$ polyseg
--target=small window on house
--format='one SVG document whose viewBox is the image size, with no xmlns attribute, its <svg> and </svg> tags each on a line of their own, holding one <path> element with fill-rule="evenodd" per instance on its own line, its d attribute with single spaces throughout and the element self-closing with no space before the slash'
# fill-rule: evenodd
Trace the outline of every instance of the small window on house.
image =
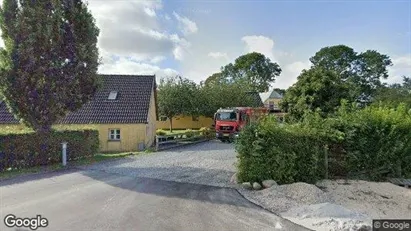
<svg viewBox="0 0 411 231">
<path fill-rule="evenodd" d="M 160 116 L 160 121 L 167 121 L 167 117 L 165 116 Z"/>
<path fill-rule="evenodd" d="M 111 91 L 108 97 L 109 100 L 113 100 L 117 99 L 117 96 L 118 92 L 116 91 Z"/>
<path fill-rule="evenodd" d="M 192 116 L 192 121 L 199 121 L 199 117 L 197 116 Z"/>
<path fill-rule="evenodd" d="M 275 104 L 272 102 L 270 102 L 269 105 L 269 109 L 274 109 L 275 108 Z"/>
<path fill-rule="evenodd" d="M 120 140 L 121 136 L 120 135 L 120 129 L 110 129 L 109 132 L 109 140 Z"/>
</svg>

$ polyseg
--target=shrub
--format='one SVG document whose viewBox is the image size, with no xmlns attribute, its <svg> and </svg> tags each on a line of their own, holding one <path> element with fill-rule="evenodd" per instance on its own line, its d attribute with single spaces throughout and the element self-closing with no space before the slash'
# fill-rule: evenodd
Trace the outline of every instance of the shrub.
<svg viewBox="0 0 411 231">
<path fill-rule="evenodd" d="M 411 113 L 407 111 L 405 105 L 401 104 L 395 109 L 391 109 L 387 107 L 370 107 L 350 113 L 341 114 L 337 129 L 341 131 L 346 135 L 342 146 L 346 154 L 346 158 L 345 162 L 348 175 L 365 179 L 378 180 L 383 180 L 387 177 L 411 177 Z"/>
<path fill-rule="evenodd" d="M 23 168 L 35 166 L 52 164 L 61 162 L 61 150 L 63 141 L 68 142 L 67 149 L 67 160 L 69 161 L 84 157 L 91 157 L 98 152 L 99 146 L 99 142 L 98 131 L 92 130 L 66 131 L 57 131 L 53 130 L 50 134 L 41 136 L 33 132 L 21 134 L 0 134 L 0 170 L 4 170 L 10 168 Z"/>
<path fill-rule="evenodd" d="M 199 131 L 200 131 L 200 135 L 201 135 L 206 138 L 213 138 L 214 136 L 214 134 L 210 128 L 206 127 L 201 127 Z"/>
<path fill-rule="evenodd" d="M 190 138 L 194 137 L 195 134 L 192 129 L 186 129 L 185 133 L 184 133 L 186 137 L 186 138 Z"/>
<path fill-rule="evenodd" d="M 252 123 L 244 128 L 236 142 L 236 149 L 239 154 L 238 177 L 240 181 L 261 181 L 267 179 L 273 179 L 280 183 L 289 183 L 297 181 L 313 182 L 321 178 L 324 174 L 323 168 L 320 168 L 320 163 L 323 159 L 326 151 L 324 143 L 318 134 L 306 129 L 302 126 L 290 125 L 279 126 L 276 117 L 270 116 L 257 123 Z"/>
<path fill-rule="evenodd" d="M 238 176 L 241 181 L 259 181 L 271 178 L 281 183 L 289 183 L 297 181 L 313 182 L 327 175 L 332 178 L 347 177 L 368 180 L 386 180 L 386 177 L 411 178 L 411 113 L 403 104 L 394 110 L 387 107 L 369 107 L 361 109 L 343 106 L 334 117 L 324 118 L 317 112 L 306 113 L 303 120 L 299 123 L 279 126 L 274 119 L 268 118 L 246 127 L 241 133 L 236 143 L 236 148 L 239 154 Z M 327 162 L 325 162 L 324 156 L 327 156 Z"/>
<path fill-rule="evenodd" d="M 157 129 L 156 131 L 156 135 L 163 136 L 167 134 L 166 131 L 165 131 L 161 129 Z"/>
</svg>

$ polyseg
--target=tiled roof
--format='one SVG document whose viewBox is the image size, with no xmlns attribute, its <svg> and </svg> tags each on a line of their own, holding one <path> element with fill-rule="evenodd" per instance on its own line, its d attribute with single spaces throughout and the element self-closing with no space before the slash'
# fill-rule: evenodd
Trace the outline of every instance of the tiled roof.
<svg viewBox="0 0 411 231">
<path fill-rule="evenodd" d="M 281 99 L 284 97 L 282 95 L 274 90 L 273 90 L 268 98 L 271 99 Z"/>
<path fill-rule="evenodd" d="M 251 96 L 253 101 L 252 103 L 254 104 L 249 106 L 253 107 L 263 107 L 264 105 L 260 96 L 258 92 L 247 92 L 250 96 L 250 98 Z"/>
<path fill-rule="evenodd" d="M 96 93 L 92 100 L 84 105 L 79 110 L 70 113 L 64 118 L 58 121 L 57 124 L 87 124 L 91 123 L 95 124 L 132 123 L 146 123 L 148 115 L 151 95 L 156 85 L 155 76 L 120 75 L 101 75 L 102 79 L 102 86 Z M 0 123 L 8 123 L 10 115 L 6 115 L 1 105 L 0 107 Z M 108 97 L 111 91 L 118 91 L 117 98 L 114 100 L 109 100 Z"/>
<path fill-rule="evenodd" d="M 16 119 L 14 117 L 8 110 L 7 106 L 6 106 L 5 102 L 4 102 L 0 100 L 0 124 L 19 124 L 19 121 Z"/>
</svg>

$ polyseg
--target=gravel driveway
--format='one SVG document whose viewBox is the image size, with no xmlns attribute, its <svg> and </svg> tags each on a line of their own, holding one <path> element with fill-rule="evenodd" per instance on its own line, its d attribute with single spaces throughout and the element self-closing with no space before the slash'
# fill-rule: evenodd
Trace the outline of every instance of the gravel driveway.
<svg viewBox="0 0 411 231">
<path fill-rule="evenodd" d="M 223 187 L 236 187 L 229 182 L 231 177 L 236 171 L 235 167 L 236 155 L 233 144 L 223 143 L 216 141 L 209 141 L 203 143 L 152 153 L 129 157 L 114 161 L 100 163 L 84 167 L 86 169 L 98 170 L 122 175 L 138 177 L 144 177 L 171 181 L 200 184 Z"/>
</svg>

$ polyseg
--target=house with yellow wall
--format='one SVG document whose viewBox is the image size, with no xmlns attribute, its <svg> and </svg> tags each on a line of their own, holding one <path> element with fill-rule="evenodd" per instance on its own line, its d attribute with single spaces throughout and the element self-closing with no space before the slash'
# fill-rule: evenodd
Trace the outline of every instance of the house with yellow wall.
<svg viewBox="0 0 411 231">
<path fill-rule="evenodd" d="M 286 113 L 280 109 L 280 104 L 283 98 L 283 95 L 274 90 L 273 90 L 268 97 L 264 101 L 264 105 L 267 109 L 268 107 L 269 112 L 277 116 L 280 120 L 284 120 Z"/>
<path fill-rule="evenodd" d="M 81 126 L 93 128 L 99 131 L 100 151 L 105 152 L 114 152 L 139 151 L 154 145 L 157 116 L 156 87 L 155 75 L 146 76 L 132 75 L 101 75 L 102 79 L 102 84 L 92 99 L 78 110 L 67 114 L 67 116 L 58 121 L 55 126 L 68 129 Z M 25 129 L 9 112 L 4 102 L 0 102 L 0 126 L 4 129 Z"/>
<path fill-rule="evenodd" d="M 264 100 L 264 106 L 268 108 L 271 111 L 280 111 L 280 109 L 279 105 L 281 101 L 283 98 L 283 96 L 279 93 L 277 91 L 273 90 L 270 94 L 268 98 Z"/>
<path fill-rule="evenodd" d="M 179 115 L 181 116 L 176 116 L 172 118 L 172 124 L 173 129 L 199 129 L 203 127 L 210 127 L 211 129 L 213 122 L 214 122 L 212 117 L 199 116 L 197 117 L 193 116 L 189 116 Z M 165 116 L 159 116 L 159 120 L 156 123 L 157 130 L 158 129 L 163 129 L 165 130 L 170 128 L 170 120 Z"/>
</svg>

